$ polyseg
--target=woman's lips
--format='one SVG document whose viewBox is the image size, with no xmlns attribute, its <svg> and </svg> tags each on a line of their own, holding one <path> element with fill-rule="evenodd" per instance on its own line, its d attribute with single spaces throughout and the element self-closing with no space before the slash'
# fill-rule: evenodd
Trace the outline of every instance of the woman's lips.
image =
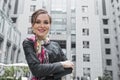
<svg viewBox="0 0 120 80">
<path fill-rule="evenodd" d="M 39 29 L 38 31 L 42 33 L 46 30 L 43 29 Z"/>
</svg>

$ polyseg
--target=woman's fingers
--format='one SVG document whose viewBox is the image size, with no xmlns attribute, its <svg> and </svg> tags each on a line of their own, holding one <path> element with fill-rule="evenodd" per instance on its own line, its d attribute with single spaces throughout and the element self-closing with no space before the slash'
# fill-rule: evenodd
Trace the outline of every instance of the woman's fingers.
<svg viewBox="0 0 120 80">
<path fill-rule="evenodd" d="M 64 61 L 62 62 L 61 62 L 64 68 L 73 68 L 74 66 L 73 62 L 69 61 Z"/>
</svg>

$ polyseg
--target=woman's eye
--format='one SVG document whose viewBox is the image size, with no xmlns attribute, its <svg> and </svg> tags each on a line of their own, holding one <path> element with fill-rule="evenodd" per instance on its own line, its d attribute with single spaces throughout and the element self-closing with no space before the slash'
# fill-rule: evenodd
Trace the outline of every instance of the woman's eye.
<svg viewBox="0 0 120 80">
<path fill-rule="evenodd" d="M 48 21 L 44 21 L 44 24 L 48 24 L 49 22 Z"/>
<path fill-rule="evenodd" d="M 41 22 L 40 21 L 36 21 L 35 23 L 40 24 Z"/>
</svg>

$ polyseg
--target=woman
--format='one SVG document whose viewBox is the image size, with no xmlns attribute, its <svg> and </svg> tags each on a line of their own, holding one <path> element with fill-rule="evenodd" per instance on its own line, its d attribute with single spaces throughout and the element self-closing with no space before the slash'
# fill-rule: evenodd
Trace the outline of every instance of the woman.
<svg viewBox="0 0 120 80">
<path fill-rule="evenodd" d="M 51 18 L 47 11 L 43 10 L 44 9 L 40 9 L 38 10 L 32 14 L 31 20 L 32 28 L 33 32 L 35 36 L 30 37 L 23 41 L 23 47 L 26 59 L 33 76 L 31 80 L 61 80 L 61 77 L 71 73 L 74 65 L 73 64 L 70 60 L 69 62 L 66 57 L 58 44 L 58 43 L 50 41 L 47 36 L 50 29 L 51 22 Z"/>
</svg>

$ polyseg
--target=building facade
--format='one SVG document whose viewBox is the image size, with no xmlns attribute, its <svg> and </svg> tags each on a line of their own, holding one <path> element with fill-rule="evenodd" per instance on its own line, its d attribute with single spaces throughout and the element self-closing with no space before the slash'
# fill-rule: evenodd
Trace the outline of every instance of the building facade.
<svg viewBox="0 0 120 80">
<path fill-rule="evenodd" d="M 120 78 L 119 73 L 120 69 L 119 62 L 119 57 L 120 53 L 119 49 L 119 26 L 120 22 L 118 18 L 119 18 L 119 0 L 76 0 L 76 57 L 77 66 L 76 71 L 76 76 L 80 76 L 78 77 L 82 80 L 93 80 L 100 76 L 105 76 L 103 75 L 107 72 L 112 79 L 113 80 L 119 80 Z"/>
<path fill-rule="evenodd" d="M 42 8 L 47 9 L 50 14 L 52 17 L 52 23 L 49 37 L 50 37 L 51 40 L 56 41 L 59 43 L 67 57 L 74 62 L 75 66 L 73 73 L 68 78 L 67 76 L 66 80 L 74 79 L 81 80 L 93 80 L 99 77 L 105 76 L 104 75 L 106 71 L 108 71 L 107 72 L 113 80 L 119 80 L 120 78 L 120 50 L 120 21 L 120 1 L 118 0 L 58 0 L 60 1 L 52 0 L 24 0 L 24 5 L 23 14 L 19 15 L 20 17 L 16 20 L 19 20 L 18 27 L 18 29 L 22 32 L 21 35 L 21 43 L 26 37 L 31 36 L 31 22 L 30 24 L 31 14 L 36 10 Z M 21 49 L 21 57 L 24 57 L 24 53 Z"/>
<path fill-rule="evenodd" d="M 3 63 L 7 64 L 10 63 L 14 63 L 18 62 L 18 58 L 20 53 L 20 46 L 21 34 L 13 23 L 13 20 L 11 18 L 11 12 L 13 11 L 10 11 L 14 8 L 11 0 L 0 0 L 0 62 Z"/>
</svg>

